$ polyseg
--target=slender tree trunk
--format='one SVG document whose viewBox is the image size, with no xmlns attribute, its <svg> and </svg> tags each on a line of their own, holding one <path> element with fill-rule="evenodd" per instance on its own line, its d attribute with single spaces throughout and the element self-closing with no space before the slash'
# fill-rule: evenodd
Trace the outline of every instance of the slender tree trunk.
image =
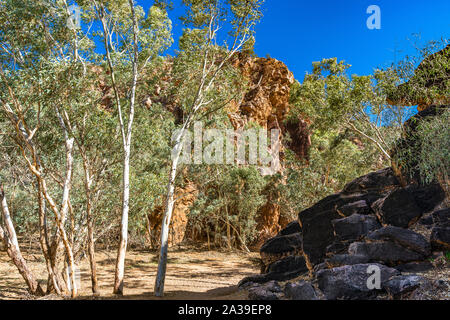
<svg viewBox="0 0 450 320">
<path fill-rule="evenodd" d="M 65 138 L 66 160 L 66 168 L 63 191 L 61 208 L 59 217 L 55 214 L 63 244 L 66 250 L 66 257 L 69 270 L 68 270 L 70 286 L 69 290 L 71 293 L 72 297 L 76 297 L 78 292 L 75 276 L 75 264 L 73 252 L 73 243 L 70 245 L 70 240 L 67 236 L 67 234 L 64 229 L 64 222 L 69 213 L 70 207 L 70 194 L 72 182 L 73 162 L 73 154 L 74 138 L 70 137 L 66 126 L 62 117 L 61 116 L 58 108 L 56 108 L 56 113 L 60 122 L 60 125 Z"/>
<path fill-rule="evenodd" d="M 71 293 L 72 297 L 76 297 L 78 293 L 75 280 L 75 273 L 73 252 L 68 239 L 67 234 L 64 228 L 64 226 L 61 220 L 61 216 L 55 203 L 52 198 L 48 194 L 46 184 L 44 179 L 41 180 L 43 193 L 45 195 L 46 199 L 55 215 L 56 224 L 59 232 L 61 236 L 62 242 L 66 252 L 69 266 L 71 268 L 70 273 L 70 280 L 72 283 Z"/>
<path fill-rule="evenodd" d="M 90 174 L 89 164 L 86 156 L 83 150 L 82 152 L 84 173 L 85 175 L 85 181 L 86 207 L 86 211 L 88 234 L 87 240 L 88 244 L 88 252 L 91 271 L 91 276 L 92 290 L 93 294 L 98 294 L 97 267 L 96 269 L 95 251 L 94 228 L 94 223 L 92 213 L 92 178 Z"/>
<path fill-rule="evenodd" d="M 15 265 L 25 281 L 29 289 L 29 291 L 32 295 L 43 296 L 44 292 L 32 273 L 27 264 L 21 253 L 17 237 L 13 223 L 10 214 L 5 194 L 4 193 L 3 186 L 0 182 L 0 197 L 2 210 L 2 214 L 5 226 L 5 231 L 0 228 L 0 236 L 3 240 L 5 244 L 7 251 L 8 255 L 12 260 Z"/>
<path fill-rule="evenodd" d="M 231 242 L 231 230 L 229 218 L 228 207 L 226 204 L 225 208 L 226 212 L 226 218 L 227 236 L 227 240 L 228 250 L 230 250 L 230 252 L 232 247 Z"/>
<path fill-rule="evenodd" d="M 45 199 L 41 191 L 41 188 L 39 180 L 37 182 L 38 190 L 39 212 L 39 221 L 40 235 L 39 239 L 42 251 L 46 264 L 48 275 L 47 289 L 47 293 L 50 293 L 53 289 L 59 296 L 61 293 L 60 287 L 54 268 L 53 270 L 50 254 L 48 235 L 47 229 L 46 216 L 46 210 Z"/>
<path fill-rule="evenodd" d="M 130 157 L 129 153 L 130 149 L 130 146 L 125 146 L 125 150 L 123 172 L 123 194 L 122 213 L 120 229 L 120 238 L 116 263 L 115 277 L 114 288 L 114 294 L 123 295 L 124 277 L 124 270 L 126 253 L 128 236 L 128 226 L 129 204 L 129 179 L 130 181 L 129 172 L 129 163 Z"/>
<path fill-rule="evenodd" d="M 129 197 L 130 193 L 130 159 L 132 132 L 133 120 L 134 119 L 136 90 L 138 78 L 138 34 L 139 30 L 133 0 L 129 0 L 129 4 L 132 16 L 133 24 L 133 55 L 132 59 L 133 73 L 133 79 L 131 89 L 130 104 L 129 117 L 125 136 L 124 125 L 121 116 L 121 111 L 119 108 L 120 118 L 120 124 L 122 129 L 124 153 L 123 174 L 123 198 L 120 239 L 116 264 L 114 288 L 113 294 L 123 295 L 124 277 L 124 270 L 126 253 L 128 236 Z M 117 88 L 115 88 L 117 102 L 119 103 Z M 107 50 L 108 60 L 111 61 L 109 55 L 109 50 Z M 112 65 L 110 62 L 110 67 L 112 71 Z"/>
<path fill-rule="evenodd" d="M 169 228 L 174 205 L 174 201 L 175 181 L 177 173 L 177 169 L 180 156 L 186 128 L 189 127 L 189 120 L 187 120 L 175 141 L 175 152 L 174 152 L 167 191 L 166 205 L 161 227 L 161 244 L 157 276 L 155 283 L 155 296 L 162 297 L 164 293 L 165 278 L 167 266 L 168 242 Z"/>
</svg>

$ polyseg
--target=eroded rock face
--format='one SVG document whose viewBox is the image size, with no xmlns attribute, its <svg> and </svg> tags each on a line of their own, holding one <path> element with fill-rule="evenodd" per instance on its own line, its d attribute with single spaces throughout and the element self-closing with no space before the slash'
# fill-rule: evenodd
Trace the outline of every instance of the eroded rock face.
<svg viewBox="0 0 450 320">
<path fill-rule="evenodd" d="M 243 101 L 233 101 L 227 109 L 229 119 L 234 129 L 244 128 L 250 122 L 255 122 L 263 128 L 270 130 L 275 129 L 280 130 L 282 136 L 290 135 L 291 141 L 287 146 L 283 146 L 279 140 L 281 151 L 286 147 L 290 149 L 301 159 L 308 160 L 308 152 L 311 145 L 311 136 L 307 119 L 300 119 L 284 123 L 291 108 L 289 103 L 291 86 L 295 80 L 293 74 L 283 62 L 270 58 L 256 58 L 240 53 L 234 61 L 234 66 L 240 70 L 243 76 L 248 82 L 248 90 L 244 97 Z M 273 199 L 268 199 L 267 203 L 259 210 L 257 217 L 258 238 L 253 245 L 258 247 L 266 240 L 276 235 L 283 225 L 280 214 L 280 208 Z M 277 170 L 283 170 L 280 166 Z"/>
<path fill-rule="evenodd" d="M 281 214 L 279 205 L 270 201 L 268 201 L 265 205 L 260 208 L 257 213 L 257 226 L 258 234 L 256 242 L 251 246 L 258 248 L 267 240 L 271 238 L 279 232 L 281 228 L 280 221 Z"/>
<path fill-rule="evenodd" d="M 239 103 L 235 102 L 231 104 L 228 115 L 232 124 L 235 129 L 241 128 L 250 122 L 256 122 L 262 127 L 269 130 L 273 129 L 277 129 L 281 131 L 283 135 L 289 134 L 292 141 L 288 146 L 300 159 L 308 159 L 308 151 L 311 144 L 311 136 L 307 119 L 303 119 L 291 120 L 285 123 L 290 107 L 289 103 L 291 86 L 295 80 L 293 74 L 283 62 L 270 58 L 256 58 L 248 56 L 244 54 L 240 54 L 234 62 L 235 67 L 240 69 L 244 77 L 248 82 L 249 89 L 243 100 Z"/>
<path fill-rule="evenodd" d="M 173 210 L 169 236 L 169 246 L 179 245 L 184 239 L 188 222 L 188 215 L 190 206 L 195 202 L 197 190 L 192 183 L 188 183 L 184 188 L 177 188 L 175 195 L 176 201 Z M 161 205 L 148 215 L 150 238 L 152 246 L 157 247 L 160 243 L 161 224 L 164 211 L 164 209 Z"/>
<path fill-rule="evenodd" d="M 244 101 L 240 104 L 235 106 L 234 112 L 238 113 L 240 118 L 244 120 L 244 125 L 250 121 L 254 121 L 264 128 L 271 129 L 271 122 L 277 121 L 279 124 L 285 119 L 290 109 L 289 102 L 291 85 L 295 82 L 293 73 L 289 71 L 285 64 L 275 59 L 269 58 L 256 58 L 242 54 L 235 60 L 235 66 L 240 69 L 244 77 L 248 80 L 249 90 L 245 96 Z M 235 128 L 241 127 L 241 124 L 235 123 Z"/>
</svg>

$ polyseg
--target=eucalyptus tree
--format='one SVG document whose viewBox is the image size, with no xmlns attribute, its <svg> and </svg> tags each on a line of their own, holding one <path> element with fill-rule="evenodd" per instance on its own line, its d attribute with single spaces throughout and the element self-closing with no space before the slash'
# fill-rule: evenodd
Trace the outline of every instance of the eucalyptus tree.
<svg viewBox="0 0 450 320">
<path fill-rule="evenodd" d="M 223 1 L 213 0 L 200 1 L 196 0 L 183 0 L 187 8 L 187 14 L 181 19 L 187 28 L 180 40 L 179 65 L 175 64 L 175 72 L 184 76 L 177 82 L 180 107 L 183 111 L 182 125 L 173 138 L 174 147 L 172 153 L 172 159 L 166 195 L 166 200 L 161 230 L 161 244 L 157 276 L 155 283 L 155 296 L 163 296 L 167 263 L 169 227 L 174 206 L 174 194 L 181 151 L 187 131 L 195 120 L 206 114 L 210 114 L 226 105 L 229 100 L 223 100 L 223 92 L 233 85 L 226 72 L 236 54 L 245 47 L 247 43 L 253 39 L 254 27 L 261 17 L 260 7 L 263 1 L 259 0 L 227 0 Z M 228 31 L 228 36 L 218 31 Z M 218 45 L 220 41 L 224 41 L 222 45 Z M 220 86 L 223 90 L 218 90 Z"/>
<path fill-rule="evenodd" d="M 313 63 L 313 71 L 305 76 L 303 83 L 295 88 L 292 99 L 294 110 L 308 114 L 313 123 L 312 128 L 323 132 L 333 130 L 344 131 L 348 129 L 366 141 L 376 146 L 383 158 L 390 161 L 391 157 L 389 152 L 395 140 L 400 136 L 404 122 L 411 113 L 411 108 L 389 105 L 386 100 L 388 89 L 394 87 L 399 80 L 398 76 L 391 70 L 375 70 L 374 74 L 366 76 L 348 75 L 350 66 L 343 61 L 339 61 L 335 58 L 330 58 Z"/>
<path fill-rule="evenodd" d="M 71 271 L 67 280 L 72 296 L 77 296 L 77 288 L 75 283 L 73 249 L 64 226 L 70 206 L 70 197 L 73 163 L 73 140 L 68 134 L 63 122 L 59 122 L 59 140 L 64 145 L 65 163 L 62 170 L 60 183 L 61 205 L 57 204 L 51 189 L 57 188 L 58 179 L 50 178 L 41 154 L 42 146 L 39 137 L 39 130 L 50 117 L 56 118 L 59 106 L 66 102 L 67 88 L 58 85 L 60 73 L 68 70 L 71 53 L 70 44 L 70 30 L 67 25 L 67 7 L 64 2 L 48 1 L 11 1 L 2 1 L 0 8 L 1 29 L 0 34 L 1 39 L 0 54 L 0 99 L 3 111 L 10 122 L 13 136 L 31 173 L 35 176 L 40 200 L 39 220 L 41 224 L 41 244 L 52 284 L 57 292 L 61 294 L 61 283 L 58 279 L 57 265 L 59 248 L 63 247 L 68 260 L 68 264 Z M 54 215 L 56 230 L 52 244 L 49 243 L 46 219 L 46 203 Z M 47 90 L 58 89 L 50 94 Z"/>
<path fill-rule="evenodd" d="M 171 31 L 171 21 L 158 0 L 150 9 L 147 16 L 142 7 L 135 5 L 133 0 L 107 1 L 99 0 L 83 1 L 85 8 L 91 7 L 92 18 L 100 20 L 102 30 L 99 34 L 103 40 L 104 58 L 109 70 L 110 84 L 114 92 L 114 99 L 117 110 L 123 150 L 122 203 L 120 237 L 115 271 L 114 294 L 123 294 L 125 257 L 128 240 L 128 226 L 130 202 L 130 156 L 131 152 L 133 123 L 135 115 L 136 95 L 138 80 L 150 62 L 172 44 Z"/>
</svg>

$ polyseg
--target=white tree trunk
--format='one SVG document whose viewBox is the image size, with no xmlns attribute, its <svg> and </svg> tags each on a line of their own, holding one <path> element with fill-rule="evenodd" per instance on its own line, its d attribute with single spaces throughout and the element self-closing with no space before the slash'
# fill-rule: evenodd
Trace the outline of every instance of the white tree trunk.
<svg viewBox="0 0 450 320">
<path fill-rule="evenodd" d="M 175 180 L 176 178 L 178 164 L 182 148 L 186 128 L 190 125 L 188 119 L 175 141 L 175 152 L 173 156 L 167 192 L 166 206 L 161 227 L 161 244 L 157 276 L 155 283 L 155 296 L 162 297 L 164 293 L 165 276 L 167 267 L 168 245 L 169 228 L 173 211 L 174 203 Z"/>
<path fill-rule="evenodd" d="M 128 227 L 129 205 L 129 196 L 130 192 L 129 185 L 130 179 L 129 175 L 130 157 L 130 145 L 125 146 L 124 154 L 123 173 L 123 193 L 122 214 L 121 219 L 120 238 L 116 263 L 115 277 L 114 288 L 114 294 L 123 294 L 124 278 L 124 270 L 126 254 L 128 235 Z"/>
<path fill-rule="evenodd" d="M 114 288 L 113 294 L 123 295 L 125 258 L 127 246 L 128 234 L 129 199 L 130 191 L 130 159 L 132 132 L 133 121 L 135 112 L 135 104 L 136 90 L 138 78 L 138 32 L 139 32 L 133 0 L 129 0 L 129 4 L 133 21 L 133 58 L 132 56 L 133 79 L 131 89 L 130 104 L 129 117 L 125 136 L 124 124 L 121 115 L 121 111 L 119 108 L 120 123 L 123 139 L 124 156 L 123 171 L 123 199 L 121 225 L 120 239 L 116 264 Z M 117 88 L 115 88 L 117 102 L 120 107 L 120 101 L 118 97 Z M 109 50 L 107 50 L 108 60 L 111 61 L 109 55 Z M 112 71 L 112 65 L 110 62 L 110 67 Z"/>
</svg>

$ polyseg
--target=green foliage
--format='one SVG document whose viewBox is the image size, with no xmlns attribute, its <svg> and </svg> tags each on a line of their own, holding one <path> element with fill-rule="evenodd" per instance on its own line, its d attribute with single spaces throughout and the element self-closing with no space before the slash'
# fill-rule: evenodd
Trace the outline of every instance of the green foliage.
<svg viewBox="0 0 450 320">
<path fill-rule="evenodd" d="M 196 228 L 198 232 L 210 232 L 214 237 L 215 243 L 223 245 L 227 242 L 222 240 L 227 238 L 227 224 L 231 225 L 232 236 L 236 246 L 246 245 L 256 238 L 257 233 L 256 226 L 256 217 L 258 209 L 265 203 L 266 199 L 263 194 L 263 192 L 266 182 L 255 167 L 213 166 L 205 168 L 202 166 L 198 168 L 193 168 L 192 176 L 200 187 L 201 186 L 198 197 L 194 204 L 190 213 L 190 218 L 191 228 Z"/>
<path fill-rule="evenodd" d="M 416 53 L 405 57 L 397 63 L 392 65 L 389 69 L 394 73 L 398 80 L 397 85 L 387 88 L 388 99 L 398 104 L 412 105 L 416 104 L 420 105 L 435 104 L 439 103 L 444 104 L 450 102 L 449 94 L 450 90 L 450 80 L 448 76 L 450 69 L 450 47 L 448 39 L 443 39 L 436 41 L 431 41 L 425 44 L 421 44 L 417 38 L 415 45 Z"/>
<path fill-rule="evenodd" d="M 448 124 L 450 123 L 450 110 L 446 108 L 435 116 L 428 119 L 421 119 L 414 131 L 409 133 L 408 139 L 396 149 L 396 160 L 409 175 L 414 178 L 418 175 L 420 182 L 425 184 L 438 181 L 449 195 L 450 151 L 450 129 Z"/>
<path fill-rule="evenodd" d="M 308 162 L 300 161 L 290 150 L 286 150 L 285 171 L 277 187 L 283 216 L 289 220 L 296 219 L 299 212 L 309 207 L 326 196 L 341 191 L 345 184 L 360 176 L 383 166 L 379 161 L 379 152 L 372 144 L 363 145 L 350 130 L 341 131 L 333 130 L 322 131 L 316 130 L 311 139 L 312 144 L 310 149 Z"/>
</svg>

